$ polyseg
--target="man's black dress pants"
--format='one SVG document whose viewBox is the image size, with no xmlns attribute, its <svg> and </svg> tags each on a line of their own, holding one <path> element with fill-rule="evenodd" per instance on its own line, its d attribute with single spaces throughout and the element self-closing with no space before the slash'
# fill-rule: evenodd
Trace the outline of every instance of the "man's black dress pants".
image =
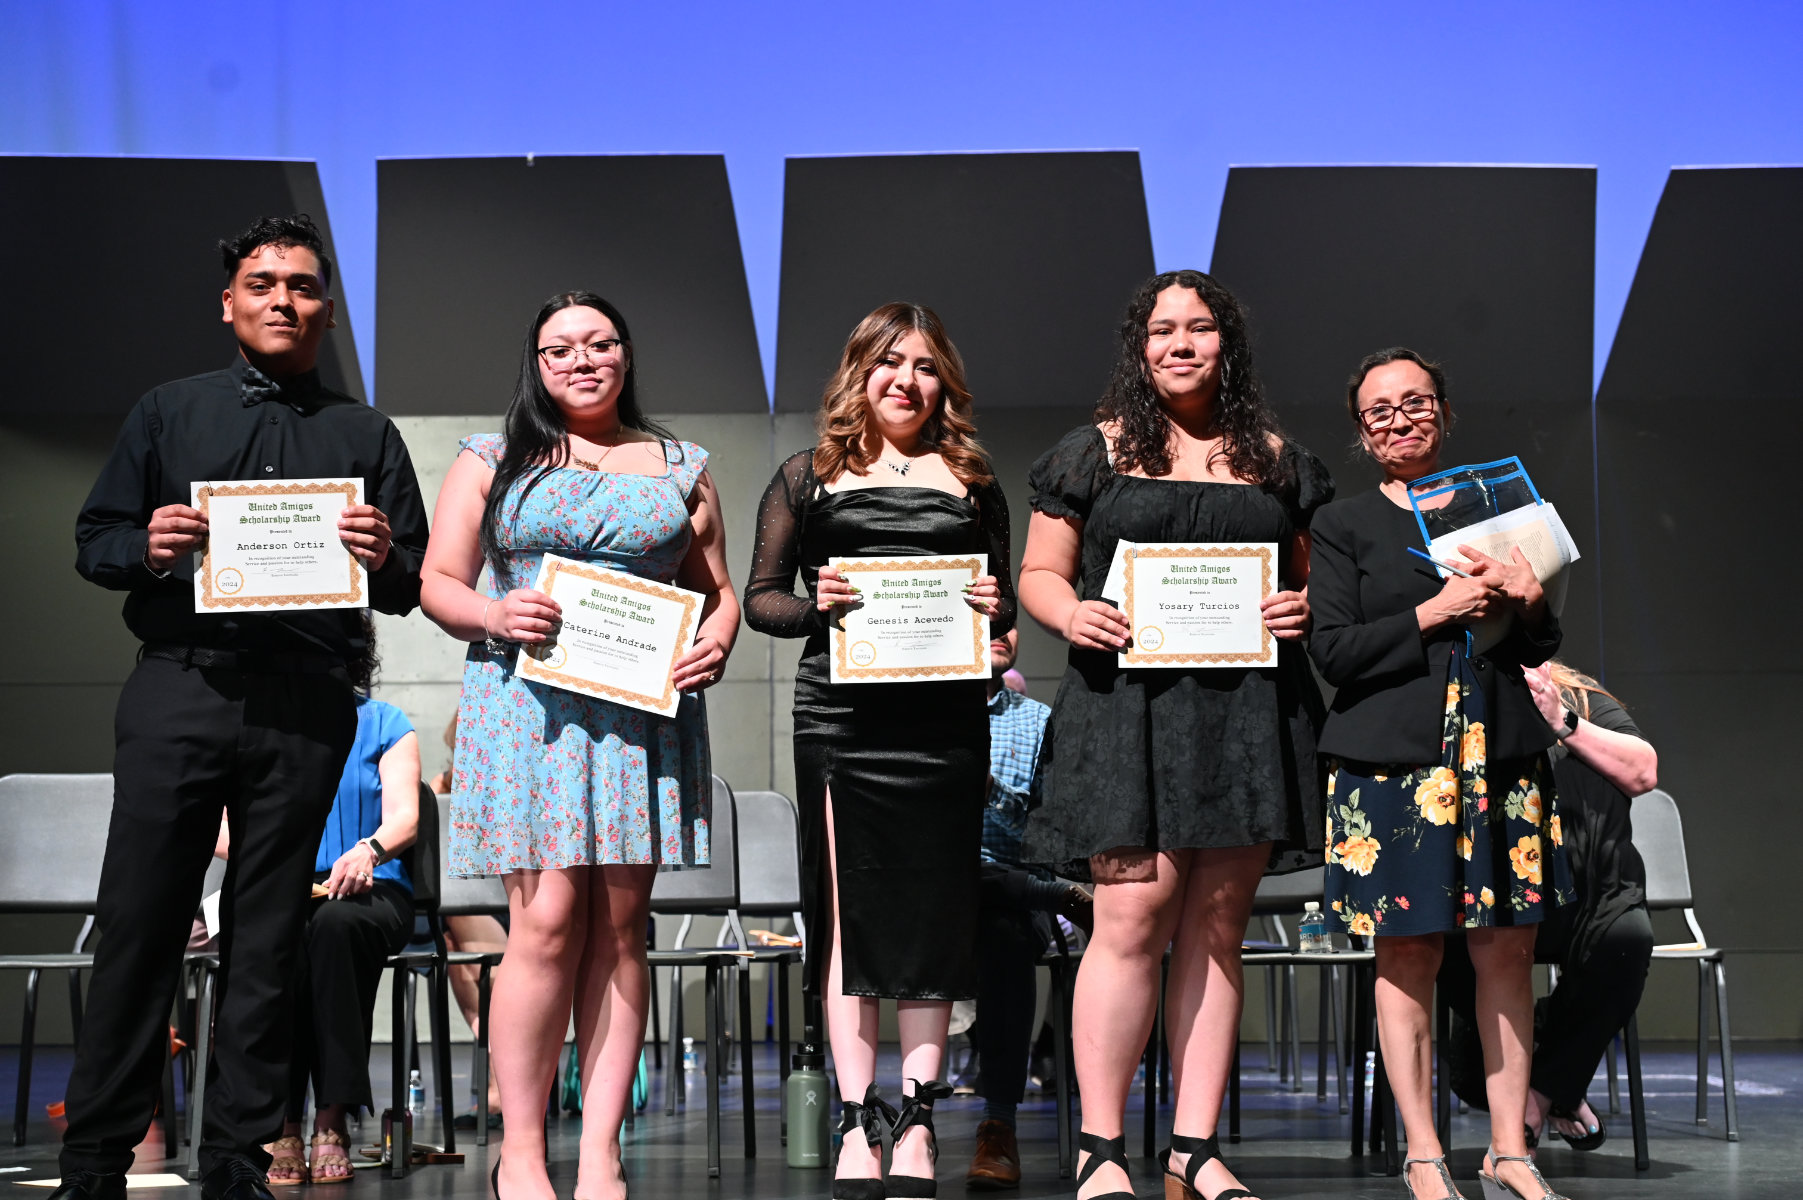
<svg viewBox="0 0 1803 1200">
<path fill-rule="evenodd" d="M 116 714 L 115 797 L 98 898 L 99 941 L 84 1023 L 67 1092 L 62 1171 L 124 1172 L 154 1115 L 168 1050 L 167 1029 L 185 947 L 224 810 L 230 822 L 231 847 L 221 904 L 222 929 L 214 1043 L 200 1153 L 203 1171 L 224 1156 L 242 1157 L 266 1169 L 262 1144 L 278 1135 L 286 1108 L 296 956 L 318 846 L 357 727 L 353 696 L 343 671 L 280 674 L 189 666 L 165 659 L 142 659 L 125 685 Z"/>
</svg>

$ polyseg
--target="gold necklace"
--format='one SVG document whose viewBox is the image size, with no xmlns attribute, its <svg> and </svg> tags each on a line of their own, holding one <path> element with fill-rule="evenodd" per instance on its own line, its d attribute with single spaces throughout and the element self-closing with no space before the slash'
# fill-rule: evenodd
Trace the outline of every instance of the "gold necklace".
<svg viewBox="0 0 1803 1200">
<path fill-rule="evenodd" d="M 569 456 L 571 461 L 581 468 L 592 471 L 599 471 L 602 463 L 608 455 L 622 443 L 617 443 L 607 446 L 598 460 L 587 460 L 575 454 L 573 441 L 569 445 Z"/>
</svg>

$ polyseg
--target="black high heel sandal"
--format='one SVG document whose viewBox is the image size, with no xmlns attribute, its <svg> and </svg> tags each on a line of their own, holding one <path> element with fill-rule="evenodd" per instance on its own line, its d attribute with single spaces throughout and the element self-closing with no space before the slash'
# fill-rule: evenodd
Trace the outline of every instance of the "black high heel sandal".
<svg viewBox="0 0 1803 1200">
<path fill-rule="evenodd" d="M 1226 1188 L 1212 1197 L 1203 1198 L 1195 1184 L 1198 1173 L 1209 1161 L 1220 1159 L 1217 1136 L 1198 1138 L 1172 1133 L 1170 1147 L 1163 1152 L 1160 1160 L 1164 1167 L 1165 1200 L 1254 1200 L 1254 1193 L 1242 1188 Z M 1185 1153 L 1188 1157 L 1185 1172 L 1181 1177 L 1170 1169 L 1171 1155 L 1177 1152 Z"/>
<path fill-rule="evenodd" d="M 1076 1184 L 1078 1191 L 1104 1163 L 1118 1165 L 1124 1174 L 1128 1173 L 1129 1166 L 1126 1151 L 1126 1138 L 1124 1134 L 1113 1138 L 1105 1138 L 1085 1132 L 1078 1132 L 1077 1145 L 1080 1152 L 1088 1153 L 1089 1157 L 1078 1174 Z M 1135 1200 L 1135 1193 L 1130 1190 L 1115 1190 L 1088 1198 L 1088 1200 Z"/>
<path fill-rule="evenodd" d="M 891 1125 L 892 1145 L 897 1144 L 909 1129 L 916 1126 L 923 1127 L 931 1138 L 929 1156 L 935 1164 L 938 1156 L 936 1134 L 932 1119 L 933 1104 L 936 1100 L 950 1097 L 955 1093 L 950 1085 L 939 1081 L 924 1082 L 914 1079 L 915 1093 L 904 1097 L 899 1114 Z M 887 1178 L 887 1197 L 936 1198 L 936 1179 L 892 1174 Z"/>
<path fill-rule="evenodd" d="M 491 1186 L 493 1193 L 494 1200 L 500 1200 L 498 1180 L 501 1163 L 501 1155 L 497 1152 L 496 1159 L 491 1174 Z"/>
<path fill-rule="evenodd" d="M 873 1082 L 868 1088 L 862 1103 L 842 1100 L 842 1115 L 838 1130 L 842 1137 L 862 1128 L 868 1147 L 875 1148 L 880 1165 L 882 1131 L 897 1118 L 896 1111 L 880 1097 L 877 1085 Z M 832 1200 L 886 1200 L 885 1180 L 879 1178 L 834 1179 L 830 1193 Z"/>
</svg>

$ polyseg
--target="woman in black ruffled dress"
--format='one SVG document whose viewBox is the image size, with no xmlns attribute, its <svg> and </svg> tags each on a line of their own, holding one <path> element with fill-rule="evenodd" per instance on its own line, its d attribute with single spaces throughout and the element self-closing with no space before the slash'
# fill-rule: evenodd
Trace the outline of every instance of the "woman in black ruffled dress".
<svg viewBox="0 0 1803 1200">
<path fill-rule="evenodd" d="M 854 603 L 858 596 L 827 562 L 845 556 L 987 554 L 990 574 L 975 581 L 966 602 L 992 616 L 992 635 L 1000 637 L 1014 624 L 1010 539 L 1006 501 L 976 443 L 961 360 L 931 309 L 891 303 L 870 314 L 853 332 L 824 397 L 819 444 L 786 460 L 763 496 L 745 607 L 750 626 L 771 636 L 807 638 L 796 676 L 793 742 L 801 823 L 807 987 L 823 999 L 844 1113 L 841 1131 L 863 1128 L 865 1138 L 845 1137 L 832 1194 L 854 1200 L 933 1195 L 932 1101 L 952 1093 L 939 1082 L 952 1000 L 974 997 L 980 832 L 990 758 L 986 681 L 833 684 L 829 679 L 828 632 L 835 606 Z M 897 998 L 904 1084 L 899 1116 L 878 1097 L 874 1080 L 879 997 Z M 886 1116 L 895 1130 L 892 1175 L 882 1181 L 879 1135 Z M 807 595 L 793 592 L 798 571 Z"/>
<path fill-rule="evenodd" d="M 1075 987 L 1073 1028 L 1084 1125 L 1078 1195 L 1084 1199 L 1128 1193 L 1122 1125 L 1127 1094 L 1152 1025 L 1164 949 L 1173 952 L 1167 1000 L 1176 1100 L 1172 1146 L 1163 1159 L 1174 1186 L 1209 1200 L 1248 1195 L 1217 1155 L 1214 1132 L 1237 1038 L 1243 993 L 1240 949 L 1258 880 L 1272 865 L 1290 869 L 1321 861 L 1323 792 L 1314 747 L 1323 707 L 1298 641 L 1306 631 L 1307 530 L 1312 512 L 1332 496 L 1332 479 L 1317 458 L 1279 436 L 1254 376 L 1241 313 L 1231 294 L 1205 274 L 1181 270 L 1148 280 L 1130 304 L 1115 373 L 1092 424 L 1069 433 L 1031 469 L 1033 513 L 1021 576 L 1021 600 L 1034 619 L 1072 644 L 1043 748 L 1045 803 L 1030 819 L 1023 854 L 1042 863 L 1086 862 L 1095 883 L 1095 929 Z M 1264 602 L 1263 617 L 1281 644 L 1277 668 L 1123 669 L 1116 664 L 1129 624 L 1102 589 L 1118 539 L 1136 542 L 1273 542 L 1282 550 L 1282 588 Z"/>
</svg>

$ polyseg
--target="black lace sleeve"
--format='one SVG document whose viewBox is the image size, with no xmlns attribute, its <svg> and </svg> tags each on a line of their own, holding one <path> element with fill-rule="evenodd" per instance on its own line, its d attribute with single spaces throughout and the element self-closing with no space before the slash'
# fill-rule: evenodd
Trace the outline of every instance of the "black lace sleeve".
<svg viewBox="0 0 1803 1200">
<path fill-rule="evenodd" d="M 811 449 L 792 456 L 782 464 L 760 501 L 752 562 L 744 594 L 744 609 L 747 622 L 754 630 L 776 637 L 805 637 L 825 627 L 825 614 L 819 612 L 811 595 L 796 595 L 795 580 L 799 569 L 802 517 L 811 470 Z"/>
<path fill-rule="evenodd" d="M 1033 464 L 1028 476 L 1033 510 L 1052 516 L 1087 520 L 1092 504 L 1112 474 L 1106 440 L 1094 425 L 1084 425 L 1070 432 Z"/>
<path fill-rule="evenodd" d="M 1011 553 L 1011 529 L 1007 501 L 999 485 L 992 483 L 977 490 L 976 496 L 980 509 L 980 526 L 987 545 L 989 573 L 996 577 L 1000 594 L 997 608 L 991 619 L 991 637 L 1001 637 L 1015 626 L 1017 611 Z"/>
</svg>

